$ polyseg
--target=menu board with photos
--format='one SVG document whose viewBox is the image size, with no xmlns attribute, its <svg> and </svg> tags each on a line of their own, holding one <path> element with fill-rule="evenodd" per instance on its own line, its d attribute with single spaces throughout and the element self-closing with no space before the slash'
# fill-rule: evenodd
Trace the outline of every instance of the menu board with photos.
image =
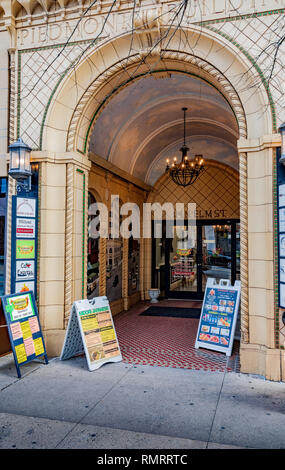
<svg viewBox="0 0 285 470">
<path fill-rule="evenodd" d="M 104 295 L 91 300 L 85 299 L 74 302 L 72 308 L 60 359 L 65 360 L 84 352 L 86 356 L 89 371 L 96 370 L 102 365 L 108 362 L 117 362 L 122 360 L 120 349 L 116 333 L 108 300 Z"/>
<path fill-rule="evenodd" d="M 231 355 L 239 306 L 240 296 L 240 281 L 236 281 L 234 286 L 231 286 L 229 280 L 223 280 L 222 278 L 218 284 L 215 283 L 215 279 L 212 278 L 207 281 L 196 340 L 195 348 L 202 348 L 211 349 L 216 351 L 223 352 L 228 356 Z"/>
<path fill-rule="evenodd" d="M 18 294 L 8 295 L 1 297 L 3 309 L 9 334 L 9 336 L 15 361 L 18 377 L 21 377 L 20 366 L 39 357 L 44 356 L 45 362 L 48 363 L 46 351 L 33 292 L 31 291 Z"/>
</svg>

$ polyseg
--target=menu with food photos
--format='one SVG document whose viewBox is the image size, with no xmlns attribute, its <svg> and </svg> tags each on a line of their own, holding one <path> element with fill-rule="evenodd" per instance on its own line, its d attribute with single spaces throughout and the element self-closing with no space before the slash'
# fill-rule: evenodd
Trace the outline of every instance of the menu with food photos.
<svg viewBox="0 0 285 470">
<path fill-rule="evenodd" d="M 195 348 L 202 348 L 211 349 L 216 351 L 223 352 L 228 356 L 231 355 L 239 306 L 240 298 L 240 281 L 236 281 L 232 287 L 228 280 L 222 280 L 218 283 L 215 283 L 215 279 L 212 278 L 207 281 L 196 340 L 195 344 Z"/>
</svg>

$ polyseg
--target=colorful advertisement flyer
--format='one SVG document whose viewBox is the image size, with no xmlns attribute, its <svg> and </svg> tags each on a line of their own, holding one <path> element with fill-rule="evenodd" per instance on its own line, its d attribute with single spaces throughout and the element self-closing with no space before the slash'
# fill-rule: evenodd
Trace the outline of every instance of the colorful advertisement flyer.
<svg viewBox="0 0 285 470">
<path fill-rule="evenodd" d="M 27 261 L 16 261 L 16 281 L 22 281 L 33 280 L 35 277 L 35 262 L 34 260 L 31 260 Z"/>
<path fill-rule="evenodd" d="M 35 256 L 35 240 L 33 239 L 29 240 L 23 239 L 17 239 L 16 242 L 16 259 L 25 259 L 34 258 Z"/>
<path fill-rule="evenodd" d="M 32 218 L 36 217 L 36 200 L 33 198 L 24 198 L 18 197 L 17 199 L 16 214 L 17 217 L 32 217 Z"/>
<path fill-rule="evenodd" d="M 200 347 L 214 350 L 226 353 L 227 357 L 231 355 L 237 316 L 239 307 L 240 293 L 240 281 L 236 281 L 235 285 L 231 286 L 228 280 L 221 280 L 219 284 L 215 284 L 215 279 L 208 279 L 205 291 L 200 320 L 195 345 L 196 349 Z"/>
<path fill-rule="evenodd" d="M 74 302 L 71 313 L 64 343 L 60 359 L 65 360 L 84 351 L 87 359 L 88 367 L 90 371 L 97 369 L 106 362 L 117 362 L 122 360 L 120 349 L 113 322 L 111 311 L 107 297 L 104 296 L 95 298 L 90 301 L 86 299 Z"/>
<path fill-rule="evenodd" d="M 34 293 L 35 285 L 34 281 L 22 281 L 20 282 L 16 282 L 15 285 L 15 291 L 16 293 L 20 293 L 29 291 L 33 291 Z"/>
<path fill-rule="evenodd" d="M 26 363 L 40 356 L 44 356 L 46 364 L 48 363 L 45 347 L 42 334 L 36 305 L 33 292 L 29 291 L 21 294 L 12 294 L 1 297 L 4 314 L 8 328 L 9 336 L 18 375 L 18 377 L 21 377 L 19 365 Z"/>
<path fill-rule="evenodd" d="M 37 229 L 38 225 L 37 208 L 37 197 L 23 197 L 16 195 L 12 197 L 12 216 L 11 239 L 11 292 L 20 293 L 29 291 L 33 291 L 36 299 L 37 291 Z"/>
<path fill-rule="evenodd" d="M 17 218 L 16 221 L 16 237 L 19 238 L 35 238 L 35 219 Z"/>
<path fill-rule="evenodd" d="M 26 318 L 35 314 L 34 311 L 31 293 L 28 292 L 24 295 L 11 296 L 7 296 L 7 310 L 10 314 L 11 320 L 12 321 L 20 320 Z"/>
</svg>

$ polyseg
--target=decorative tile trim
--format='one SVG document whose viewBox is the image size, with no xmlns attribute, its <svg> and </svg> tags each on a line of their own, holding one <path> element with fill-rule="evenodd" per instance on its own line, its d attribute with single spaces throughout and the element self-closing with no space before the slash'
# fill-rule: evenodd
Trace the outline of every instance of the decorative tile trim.
<svg viewBox="0 0 285 470">
<path fill-rule="evenodd" d="M 280 326 L 280 323 L 282 326 L 281 319 L 282 309 L 279 308 L 279 227 L 278 223 L 279 219 L 278 212 L 278 188 L 279 184 L 278 171 L 278 161 L 281 155 L 280 147 L 276 147 L 278 148 L 272 149 L 273 155 L 273 164 L 272 162 L 273 178 L 272 186 L 273 192 L 273 246 L 274 266 L 273 270 L 274 308 L 274 325 L 275 347 L 281 349 L 285 350 L 284 343 L 284 333 L 281 333 L 284 327 Z"/>
<path fill-rule="evenodd" d="M 89 44 L 93 41 L 90 39 L 88 40 L 74 41 L 67 44 L 63 43 L 37 47 L 35 48 L 29 48 L 23 49 L 18 51 L 18 67 L 17 82 L 18 86 L 17 97 L 17 138 L 20 134 L 21 118 L 21 82 L 22 60 L 22 55 L 24 54 L 36 52 L 44 50 L 59 49 L 65 47 L 69 47 L 79 45 Z M 42 140 L 43 128 L 46 117 L 47 111 L 51 101 L 56 91 L 62 80 L 66 75 L 72 66 L 73 68 L 74 62 L 78 59 L 75 59 L 67 68 L 60 77 L 52 92 L 44 111 L 43 119 L 40 132 L 40 143 L 39 148 L 34 150 L 42 150 Z M 97 43 L 99 40 L 95 42 Z"/>
<path fill-rule="evenodd" d="M 240 188 L 240 270 L 241 292 L 241 339 L 242 343 L 249 343 L 249 306 L 248 283 L 248 191 L 247 187 L 248 181 L 248 159 L 247 154 L 243 152 L 239 154 L 239 166 Z"/>
<path fill-rule="evenodd" d="M 82 170 L 77 168 L 76 171 L 81 174 L 82 174 L 83 180 L 83 204 L 82 211 L 83 209 L 82 218 L 82 298 L 85 298 L 85 281 L 86 261 L 85 257 L 86 259 L 85 253 L 86 255 L 85 242 L 86 238 L 85 234 L 86 230 L 86 219 L 85 215 L 86 209 L 86 179 L 85 172 Z"/>
<path fill-rule="evenodd" d="M 66 204 L 65 227 L 65 273 L 64 296 L 64 323 L 63 327 L 66 327 L 69 316 L 72 303 L 72 266 L 73 244 L 72 238 L 73 236 L 73 210 L 74 188 L 74 173 L 73 164 L 68 163 L 66 167 Z"/>
<path fill-rule="evenodd" d="M 15 179 L 10 176 L 8 177 L 7 206 L 6 229 L 6 262 L 5 271 L 6 269 L 5 278 L 5 294 L 11 294 L 11 253 L 12 249 L 11 245 L 12 215 L 12 196 L 16 194 L 16 186 Z"/>
</svg>

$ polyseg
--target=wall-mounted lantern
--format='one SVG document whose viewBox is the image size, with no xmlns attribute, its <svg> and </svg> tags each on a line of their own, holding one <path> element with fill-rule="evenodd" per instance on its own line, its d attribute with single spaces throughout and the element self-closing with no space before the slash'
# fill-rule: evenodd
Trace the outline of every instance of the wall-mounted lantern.
<svg viewBox="0 0 285 470">
<path fill-rule="evenodd" d="M 9 175 L 14 178 L 17 182 L 17 191 L 22 189 L 27 192 L 31 190 L 31 175 L 32 175 L 30 163 L 30 154 L 32 150 L 29 146 L 25 144 L 21 138 L 18 138 L 18 140 L 9 146 L 10 156 Z"/>
</svg>

